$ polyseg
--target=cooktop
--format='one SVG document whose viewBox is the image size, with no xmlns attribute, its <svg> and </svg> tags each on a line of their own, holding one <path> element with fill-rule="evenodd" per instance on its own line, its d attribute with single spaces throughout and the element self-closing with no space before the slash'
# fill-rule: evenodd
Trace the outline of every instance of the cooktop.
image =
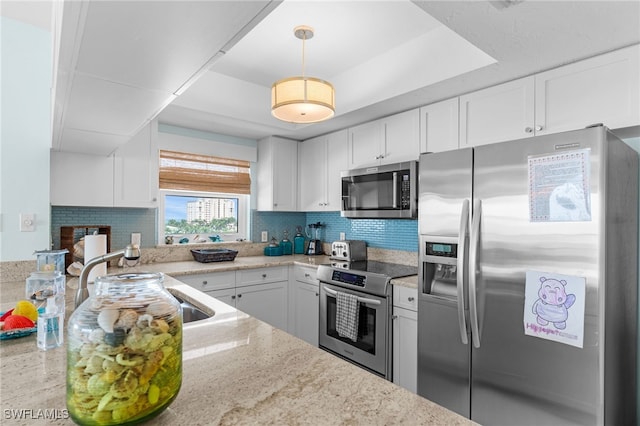
<svg viewBox="0 0 640 426">
<path fill-rule="evenodd" d="M 417 275 L 418 271 L 417 267 L 399 264 L 385 262 L 365 260 L 366 261 L 344 262 L 333 261 L 329 266 L 340 269 L 363 272 L 384 275 L 392 279 L 406 276 Z"/>
</svg>

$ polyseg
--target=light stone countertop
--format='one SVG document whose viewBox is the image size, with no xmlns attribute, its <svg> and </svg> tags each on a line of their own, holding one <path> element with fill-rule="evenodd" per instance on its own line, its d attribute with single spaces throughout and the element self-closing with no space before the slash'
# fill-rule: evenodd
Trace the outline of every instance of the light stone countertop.
<svg viewBox="0 0 640 426">
<path fill-rule="evenodd" d="M 168 409 L 148 423 L 163 425 L 299 424 L 436 425 L 469 425 L 474 423 L 442 407 L 361 369 L 299 339 L 239 311 L 172 278 L 181 274 L 221 270 L 229 266 L 205 264 L 197 265 L 192 262 L 170 262 L 173 264 L 141 265 L 141 271 L 165 268 L 165 286 L 213 309 L 216 314 L 210 319 L 184 325 L 182 387 L 178 396 Z M 2 424 L 48 424 L 40 410 L 49 410 L 60 419 L 54 424 L 73 424 L 65 415 L 66 351 L 64 347 L 44 352 L 36 349 L 35 335 L 0 342 L 0 390 L 2 410 Z M 14 301 L 23 297 L 24 282 L 3 283 L 0 298 L 0 310 L 11 308 Z M 234 262 L 240 269 L 274 265 L 273 258 L 257 257 Z M 72 289 L 67 290 L 67 304 L 70 312 L 74 293 Z M 18 413 L 29 417 L 21 420 L 15 418 Z M 295 263 L 310 264 L 301 258 Z"/>
</svg>

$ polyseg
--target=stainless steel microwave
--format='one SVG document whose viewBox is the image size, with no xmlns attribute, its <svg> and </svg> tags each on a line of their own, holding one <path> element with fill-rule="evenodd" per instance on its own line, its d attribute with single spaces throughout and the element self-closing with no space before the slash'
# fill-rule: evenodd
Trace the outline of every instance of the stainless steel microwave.
<svg viewBox="0 0 640 426">
<path fill-rule="evenodd" d="M 342 201 L 341 216 L 351 218 L 384 218 L 407 219 L 417 218 L 418 193 L 417 189 L 418 181 L 418 163 L 414 161 L 405 162 L 344 171 L 341 173 L 342 185 Z"/>
</svg>

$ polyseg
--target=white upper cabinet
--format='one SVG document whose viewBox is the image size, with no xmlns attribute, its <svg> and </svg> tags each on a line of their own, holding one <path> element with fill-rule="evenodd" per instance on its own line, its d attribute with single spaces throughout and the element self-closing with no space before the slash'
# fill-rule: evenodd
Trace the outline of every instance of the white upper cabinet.
<svg viewBox="0 0 640 426">
<path fill-rule="evenodd" d="M 327 144 L 327 199 L 325 207 L 325 211 L 340 211 L 342 204 L 342 193 L 341 172 L 348 169 L 348 158 L 347 154 L 348 144 L 348 131 L 345 129 L 328 135 L 326 140 Z"/>
<path fill-rule="evenodd" d="M 50 201 L 52 205 L 63 206 L 108 207 L 113 207 L 114 195 L 114 156 L 102 156 L 53 151 L 51 155 L 50 186 Z"/>
<path fill-rule="evenodd" d="M 535 97 L 536 101 L 535 118 L 535 128 L 536 134 L 554 133 L 582 128 L 599 122 L 612 129 L 640 125 L 640 44 L 535 75 Z"/>
<path fill-rule="evenodd" d="M 594 124 L 601 123 L 612 129 L 640 125 L 640 45 L 630 47 L 571 64 L 535 75 L 478 91 L 460 97 L 460 147 L 476 146 L 490 143 L 579 129 Z"/>
<path fill-rule="evenodd" d="M 380 164 L 383 135 L 383 131 L 381 128 L 381 122 L 379 120 L 366 123 L 348 129 L 348 161 L 349 169 L 353 169 L 367 166 Z"/>
<path fill-rule="evenodd" d="M 258 141 L 257 184 L 257 211 L 296 211 L 297 203 L 297 185 L 298 141 L 271 136 Z"/>
<path fill-rule="evenodd" d="M 360 125 L 349 129 L 348 152 L 349 169 L 353 169 L 375 165 L 388 164 L 418 159 L 420 151 L 419 118 L 419 110 L 415 109 Z"/>
<path fill-rule="evenodd" d="M 453 98 L 420 108 L 420 153 L 433 152 L 440 152 L 459 148 L 459 98 Z"/>
<path fill-rule="evenodd" d="M 299 168 L 300 172 L 299 191 L 300 211 L 339 211 L 341 207 L 341 183 L 340 172 L 348 169 L 347 150 L 347 129 L 311 139 L 299 144 Z"/>
<path fill-rule="evenodd" d="M 534 120 L 534 77 L 528 77 L 460 96 L 460 141 L 459 146 L 463 148 L 527 137 L 533 134 L 527 130 L 532 129 Z"/>
<path fill-rule="evenodd" d="M 138 207 L 153 208 L 157 206 L 158 189 L 159 157 L 157 146 L 157 123 L 155 119 L 128 142 L 117 149 L 114 154 L 114 206 L 119 207 Z"/>
<path fill-rule="evenodd" d="M 62 152 L 51 152 L 51 204 L 64 206 L 157 208 L 158 177 L 157 122 L 153 121 L 143 129 L 127 143 L 120 146 L 111 156 L 101 156 Z"/>
</svg>

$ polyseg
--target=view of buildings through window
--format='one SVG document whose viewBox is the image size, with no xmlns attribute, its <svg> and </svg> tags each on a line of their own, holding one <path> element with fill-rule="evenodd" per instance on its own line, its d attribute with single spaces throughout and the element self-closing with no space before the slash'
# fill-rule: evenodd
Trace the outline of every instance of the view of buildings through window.
<svg viewBox="0 0 640 426">
<path fill-rule="evenodd" d="M 200 197 L 177 195 L 165 195 L 165 235 L 188 234 L 225 234 L 238 232 L 238 198 L 231 197 Z"/>
</svg>

